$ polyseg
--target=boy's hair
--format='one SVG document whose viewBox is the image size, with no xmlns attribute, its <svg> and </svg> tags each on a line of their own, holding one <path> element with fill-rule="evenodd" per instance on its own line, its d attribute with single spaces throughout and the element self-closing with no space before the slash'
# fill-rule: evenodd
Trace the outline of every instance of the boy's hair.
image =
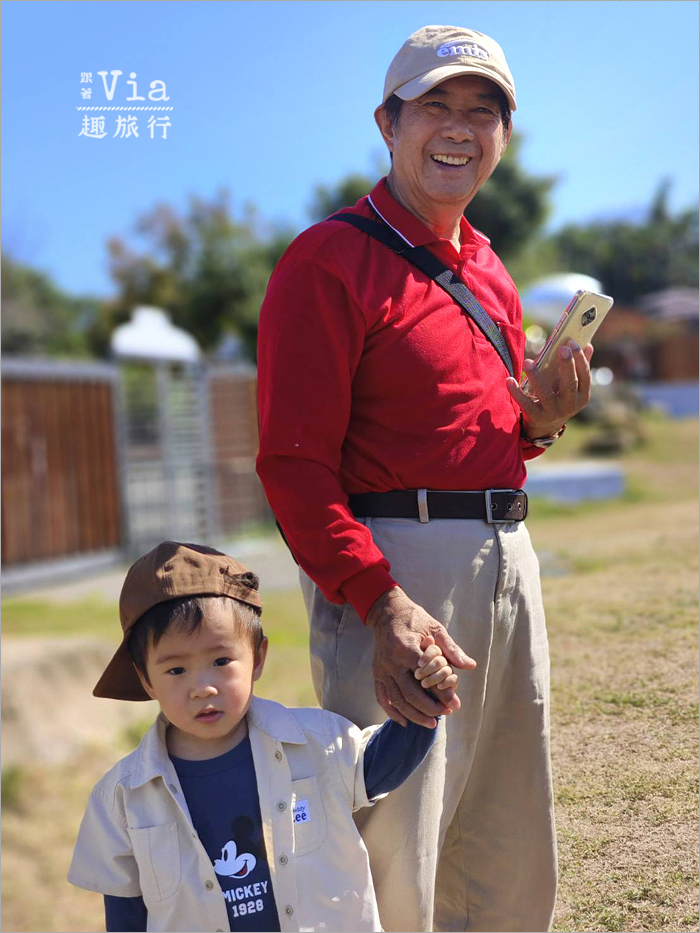
<svg viewBox="0 0 700 933">
<path fill-rule="evenodd" d="M 230 611 L 232 624 L 241 636 L 250 644 L 256 660 L 264 635 L 260 620 L 261 610 L 230 597 L 202 595 L 176 598 L 154 605 L 135 622 L 129 634 L 128 649 L 135 667 L 150 685 L 146 665 L 149 649 L 155 648 L 166 633 L 171 629 L 183 634 L 192 634 L 197 631 L 213 602 Z"/>
</svg>

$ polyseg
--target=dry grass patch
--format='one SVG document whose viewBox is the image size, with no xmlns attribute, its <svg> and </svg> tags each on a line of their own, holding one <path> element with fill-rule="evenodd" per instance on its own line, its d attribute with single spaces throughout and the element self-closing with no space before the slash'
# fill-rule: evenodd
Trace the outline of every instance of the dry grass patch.
<svg viewBox="0 0 700 933">
<path fill-rule="evenodd" d="M 651 438 L 652 457 L 647 461 L 637 458 L 628 467 L 643 494 L 606 507 L 589 506 L 559 518 L 553 508 L 529 524 L 537 550 L 553 557 L 556 575 L 543 577 L 552 659 L 552 743 L 560 861 L 560 889 L 554 929 L 560 931 L 682 931 L 698 929 L 697 857 L 698 749 L 697 635 L 698 593 L 697 465 L 664 460 L 667 449 L 689 451 L 698 426 L 686 423 L 678 426 L 679 444 L 669 437 L 665 448 Z"/>
<path fill-rule="evenodd" d="M 10 801 L 3 796 L 2 823 L 3 858 L 0 864 L 2 883 L 2 929 L 6 931 L 67 931 L 82 933 L 105 929 L 101 896 L 68 885 L 66 878 L 80 821 L 92 786 L 115 761 L 115 750 L 90 748 L 81 757 L 79 766 L 58 766 L 50 769 L 30 765 L 14 769 L 18 779 Z"/>
</svg>

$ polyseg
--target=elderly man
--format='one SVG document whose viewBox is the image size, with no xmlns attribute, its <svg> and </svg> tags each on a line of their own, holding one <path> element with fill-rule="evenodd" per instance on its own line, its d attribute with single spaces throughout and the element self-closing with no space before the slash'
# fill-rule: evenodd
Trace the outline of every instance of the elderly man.
<svg viewBox="0 0 700 933">
<path fill-rule="evenodd" d="M 259 321 L 260 477 L 291 550 L 302 568 L 302 586 L 310 618 L 312 673 L 320 703 L 364 726 L 385 717 L 433 726 L 441 713 L 440 735 L 427 762 L 401 790 L 362 814 L 358 822 L 369 852 L 385 930 L 546 931 L 551 921 L 557 883 L 548 730 L 549 658 L 537 563 L 525 525 L 524 462 L 548 447 L 588 399 L 590 348 L 570 347 L 561 350 L 557 379 L 545 384 L 526 360 L 531 395 L 519 389 L 525 343 L 516 288 L 484 235 L 469 225 L 462 213 L 500 161 L 509 139 L 515 100 L 513 81 L 500 46 L 482 33 L 455 27 L 427 26 L 410 37 L 391 63 L 375 118 L 392 158 L 391 171 L 366 198 L 301 234 L 286 251 L 272 276 Z M 445 691 L 442 704 L 429 697 L 412 675 L 422 635 L 431 633 L 453 666 L 463 669 L 460 697 Z"/>
</svg>

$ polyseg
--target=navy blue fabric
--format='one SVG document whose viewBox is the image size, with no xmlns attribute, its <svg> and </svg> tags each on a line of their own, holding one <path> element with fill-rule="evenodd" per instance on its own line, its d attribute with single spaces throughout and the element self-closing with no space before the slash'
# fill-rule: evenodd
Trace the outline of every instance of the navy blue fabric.
<svg viewBox="0 0 700 933">
<path fill-rule="evenodd" d="M 437 729 L 429 729 L 409 721 L 405 728 L 392 720 L 387 720 L 371 737 L 366 747 L 364 761 L 364 771 L 367 795 L 370 799 L 384 793 L 390 792 L 402 784 L 423 761 L 433 744 L 437 734 Z"/>
<path fill-rule="evenodd" d="M 147 929 L 147 911 L 142 896 L 128 897 L 123 897 L 104 895 L 105 927 L 107 933 L 144 933 Z"/>
<path fill-rule="evenodd" d="M 212 862 L 225 898 L 232 931 L 280 931 L 279 923 L 265 848 L 255 772 L 250 741 L 247 736 L 238 746 L 225 754 L 209 760 L 195 761 L 171 757 L 185 796 L 194 827 Z"/>
</svg>

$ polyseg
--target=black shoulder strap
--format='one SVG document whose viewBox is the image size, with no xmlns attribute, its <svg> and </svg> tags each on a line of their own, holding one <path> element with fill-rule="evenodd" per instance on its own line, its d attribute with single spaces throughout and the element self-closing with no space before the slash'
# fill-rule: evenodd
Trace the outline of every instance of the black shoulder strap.
<svg viewBox="0 0 700 933">
<path fill-rule="evenodd" d="M 447 292 L 453 299 L 472 319 L 496 350 L 511 376 L 515 377 L 513 363 L 506 341 L 497 325 L 461 280 L 456 276 L 426 248 L 409 246 L 392 228 L 387 225 L 353 213 L 335 213 L 326 219 L 343 221 L 352 225 L 378 240 L 421 270 Z"/>
</svg>

